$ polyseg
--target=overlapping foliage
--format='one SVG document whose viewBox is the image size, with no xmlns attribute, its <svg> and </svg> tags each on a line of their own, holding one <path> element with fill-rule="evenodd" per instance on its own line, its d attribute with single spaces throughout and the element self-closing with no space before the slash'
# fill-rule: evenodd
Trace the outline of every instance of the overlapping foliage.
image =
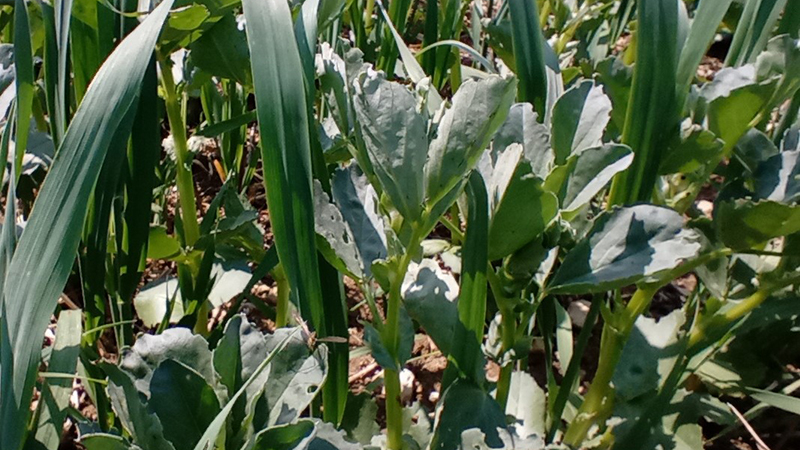
<svg viewBox="0 0 800 450">
<path fill-rule="evenodd" d="M 710 437 L 700 422 L 735 428 L 738 417 L 722 401 L 728 397 L 751 398 L 750 419 L 769 405 L 798 414 L 797 382 L 778 365 L 798 355 L 784 344 L 797 338 L 800 121 L 800 15 L 794 1 L 573 0 L 441 1 L 376 0 L 168 0 L 162 1 L 18 0 L 0 5 L 0 57 L 0 154 L 6 159 L 4 228 L 0 236 L 0 437 L 3 449 L 54 448 L 76 437 L 87 450 L 99 449 L 618 448 L 700 449 Z M 349 393 L 348 307 L 343 287 L 346 278 L 371 314 L 357 318 L 366 350 L 382 369 L 384 434 L 379 429 L 375 399 Z M 428 335 L 447 362 L 435 411 L 403 403 L 401 380 L 420 331 Z M 669 311 L 654 315 L 653 300 L 668 293 L 679 279 L 696 281 Z M 69 403 L 77 379 L 97 412 L 86 418 Z M 722 44 L 725 55 L 711 80 L 696 69 Z M 598 345 L 596 370 L 587 383 L 581 371 L 588 345 Z M 251 295 L 256 283 L 272 279 L 277 288 L 273 303 Z M 528 369 L 533 354 L 544 358 L 541 386 Z M 56 325 L 55 343 L 40 346 L 49 323 Z M 250 321 L 266 317 L 274 330 L 266 335 Z"/>
</svg>

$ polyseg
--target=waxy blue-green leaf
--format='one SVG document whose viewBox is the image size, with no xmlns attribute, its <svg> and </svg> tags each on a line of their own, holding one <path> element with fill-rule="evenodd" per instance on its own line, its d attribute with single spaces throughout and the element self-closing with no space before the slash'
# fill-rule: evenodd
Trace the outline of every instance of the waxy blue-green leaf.
<svg viewBox="0 0 800 450">
<path fill-rule="evenodd" d="M 2 365 L 0 420 L 0 434 L 3 448 L 18 450 L 24 441 L 30 401 L 41 344 L 40 339 L 30 338 L 43 334 L 61 291 L 72 269 L 86 214 L 86 205 L 115 134 L 131 126 L 141 83 L 160 31 L 173 1 L 165 0 L 127 38 L 123 40 L 97 73 L 62 142 L 58 154 L 39 194 L 28 223 L 9 267 L 3 302 Z"/>
<path fill-rule="evenodd" d="M 194 448 L 194 450 L 212 450 L 224 428 L 229 417 L 237 403 L 238 400 L 256 380 L 260 377 L 262 372 L 268 367 L 275 357 L 281 353 L 286 347 L 290 341 L 300 335 L 300 328 L 295 328 L 288 331 L 278 342 L 277 338 L 274 343 L 270 347 L 270 353 L 255 369 L 250 377 L 243 384 L 235 394 L 229 398 L 228 402 L 205 430 L 200 440 Z"/>
<path fill-rule="evenodd" d="M 492 142 L 492 150 L 493 154 L 504 151 L 509 145 L 516 143 L 522 146 L 524 158 L 530 163 L 533 173 L 541 179 L 545 179 L 552 168 L 554 161 L 554 153 L 550 143 L 550 132 L 547 126 L 539 123 L 537 114 L 530 103 L 518 103 L 511 106 L 505 121 L 497 131 Z"/>
<path fill-rule="evenodd" d="M 800 150 L 784 151 L 768 159 L 760 164 L 755 174 L 756 180 L 755 191 L 757 198 L 790 204 L 795 204 L 800 197 L 800 166 L 798 162 Z"/>
<path fill-rule="evenodd" d="M 455 450 L 461 448 L 462 432 L 477 427 L 485 435 L 486 443 L 491 448 L 503 448 L 502 436 L 507 434 L 505 415 L 496 401 L 482 389 L 468 380 L 461 379 L 452 384 L 444 394 L 438 406 L 441 410 L 438 414 L 434 429 L 434 435 L 429 448 L 433 450 Z"/>
<path fill-rule="evenodd" d="M 565 212 L 573 212 L 590 202 L 611 180 L 618 173 L 626 169 L 631 163 L 633 159 L 633 153 L 629 147 L 619 144 L 608 144 L 598 147 L 585 149 L 571 156 L 566 160 L 564 165 L 556 167 L 545 181 L 545 187 L 559 197 L 560 209 Z"/>
<path fill-rule="evenodd" d="M 378 199 L 373 187 L 369 184 L 366 177 L 355 164 L 335 171 L 332 182 L 332 192 L 335 204 L 316 182 L 315 184 L 315 229 L 322 242 L 318 241 L 318 248 L 336 268 L 354 278 L 359 279 L 372 276 L 371 267 L 373 261 L 387 258 L 387 238 L 384 231 L 384 220 L 378 211 Z"/>
<path fill-rule="evenodd" d="M 270 426 L 291 423 L 297 420 L 308 407 L 323 385 L 328 375 L 328 349 L 324 346 L 319 346 L 313 351 L 309 348 L 307 338 L 295 333 L 293 329 L 282 328 L 267 336 L 266 346 L 269 353 L 283 345 L 282 349 L 273 359 L 269 370 L 268 385 L 265 390 L 264 395 L 268 408 L 268 415 L 266 423 L 261 425 Z M 283 344 L 288 336 L 288 342 Z"/>
<path fill-rule="evenodd" d="M 680 140 L 672 146 L 669 152 L 661 162 L 659 169 L 659 174 L 690 173 L 718 159 L 722 153 L 724 143 L 711 132 L 699 125 L 690 124 L 682 129 Z"/>
<path fill-rule="evenodd" d="M 546 429 L 546 418 L 547 398 L 546 394 L 533 377 L 525 371 L 516 370 L 511 374 L 511 378 L 505 415 L 515 417 L 515 432 L 519 437 L 524 438 L 539 436 L 543 436 Z"/>
<path fill-rule="evenodd" d="M 768 241 L 776 237 L 785 236 L 800 231 L 800 206 L 792 206 L 769 200 L 756 201 L 745 199 L 718 202 L 714 210 L 714 220 L 720 237 L 725 244 L 734 249 L 747 249 L 763 247 Z"/>
<path fill-rule="evenodd" d="M 177 450 L 192 450 L 205 431 L 220 411 L 220 404 L 213 388 L 204 380 L 202 376 L 190 368 L 174 360 L 168 359 L 161 363 L 154 372 L 149 385 L 150 397 L 147 403 L 148 409 L 158 416 L 162 424 L 167 424 L 163 430 L 165 438 L 169 440 Z"/>
<path fill-rule="evenodd" d="M 108 393 L 111 405 L 123 428 L 131 437 L 134 442 L 147 449 L 158 450 L 175 450 L 174 446 L 164 437 L 163 425 L 159 419 L 153 412 L 149 411 L 144 403 L 145 398 L 135 386 L 131 377 L 117 366 L 105 363 L 102 367 L 109 380 Z"/>
<path fill-rule="evenodd" d="M 269 428 L 257 433 L 254 439 L 252 450 L 277 450 L 306 449 L 314 438 L 315 432 L 314 422 L 308 420 L 301 420 L 296 423 L 283 425 Z"/>
<path fill-rule="evenodd" d="M 134 379 L 134 384 L 138 390 L 147 396 L 150 397 L 149 386 L 153 373 L 162 362 L 168 360 L 173 360 L 181 363 L 201 374 L 206 381 L 213 386 L 216 378 L 212 364 L 212 354 L 205 339 L 198 335 L 193 335 L 188 328 L 174 328 L 169 329 L 158 335 L 143 334 L 133 346 L 122 350 L 120 356 L 120 368 L 130 374 Z"/>
<path fill-rule="evenodd" d="M 604 213 L 597 218 L 589 234 L 569 252 L 546 288 L 550 293 L 576 293 L 601 292 L 652 279 L 696 256 L 701 248 L 700 238 L 695 231 L 684 228 L 682 216 L 671 209 L 649 205 L 638 205 L 633 207 L 618 208 Z"/>
<path fill-rule="evenodd" d="M 368 70 L 355 83 L 354 102 L 356 115 L 360 123 L 360 131 L 369 161 L 382 188 L 393 204 L 406 220 L 415 221 L 420 217 L 424 195 L 424 184 L 423 171 L 428 153 L 427 131 L 424 118 L 417 110 L 417 100 L 410 90 L 402 84 L 387 81 L 382 74 Z"/>
<path fill-rule="evenodd" d="M 260 363 L 268 354 L 266 339 L 262 333 L 251 325 L 244 314 L 238 314 L 232 318 L 227 323 L 222 337 L 213 352 L 213 361 L 214 367 L 219 377 L 219 382 L 226 387 L 228 397 L 233 397 L 243 386 L 245 381 L 249 379 L 255 371 Z M 227 445 L 240 448 L 244 442 L 236 439 L 247 431 L 242 429 L 249 426 L 252 422 L 256 407 L 256 402 L 263 403 L 261 395 L 269 377 L 268 373 L 262 372 L 256 381 L 250 384 L 243 395 L 239 397 L 232 413 L 230 424 L 232 433 L 227 435 Z"/>
<path fill-rule="evenodd" d="M 107 433 L 92 433 L 90 434 L 81 435 L 80 442 L 87 450 L 141 450 L 141 447 L 128 443 L 123 437 Z"/>
<path fill-rule="evenodd" d="M 444 114 L 436 131 L 436 136 L 432 139 L 425 168 L 426 186 L 426 199 L 429 204 L 435 204 L 451 191 L 472 170 L 494 134 L 505 120 L 514 97 L 516 82 L 513 78 L 504 79 L 498 76 L 492 76 L 479 81 L 469 80 L 462 84 L 453 97 L 451 106 Z"/>
<path fill-rule="evenodd" d="M 599 146 L 602 142 L 602 137 L 606 126 L 609 121 L 612 108 L 611 100 L 605 95 L 602 87 L 587 80 L 566 91 L 556 102 L 553 108 L 551 122 L 552 144 L 556 159 L 556 164 L 564 164 L 568 157 L 585 149 Z"/>
<path fill-rule="evenodd" d="M 625 401 L 629 401 L 644 395 L 655 395 L 656 390 L 665 382 L 678 359 L 680 342 L 678 334 L 686 319 L 683 311 L 677 310 L 658 320 L 642 316 L 637 319 L 628 341 L 626 342 L 612 379 L 615 387 L 615 393 L 618 399 Z"/>
<path fill-rule="evenodd" d="M 477 166 L 486 184 L 490 214 L 489 239 L 489 260 L 500 259 L 518 250 L 542 233 L 558 214 L 558 198 L 543 187 L 543 181 L 533 174 L 529 163 L 524 159 L 522 145 L 512 144 L 504 149 L 485 152 Z"/>
<path fill-rule="evenodd" d="M 191 46 L 191 60 L 196 66 L 212 75 L 231 79 L 245 86 L 251 85 L 252 81 L 250 66 L 250 55 L 244 30 L 239 25 L 233 13 L 227 13 L 215 24 L 201 35 Z"/>
</svg>

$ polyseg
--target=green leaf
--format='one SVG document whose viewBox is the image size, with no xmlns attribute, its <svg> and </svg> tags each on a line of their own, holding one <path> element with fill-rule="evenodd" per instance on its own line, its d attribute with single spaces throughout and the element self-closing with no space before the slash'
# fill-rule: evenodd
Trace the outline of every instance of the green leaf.
<svg viewBox="0 0 800 450">
<path fill-rule="evenodd" d="M 617 208 L 598 217 L 587 237 L 576 245 L 567 255 L 549 284 L 548 291 L 552 293 L 586 293 L 601 292 L 648 280 L 674 268 L 697 255 L 701 246 L 698 235 L 694 231 L 683 228 L 683 218 L 673 210 L 650 205 L 638 205 L 633 207 Z"/>
<path fill-rule="evenodd" d="M 459 369 L 468 376 L 476 376 L 475 382 L 480 383 L 485 363 L 479 347 L 483 340 L 487 302 L 487 280 L 489 221 L 488 201 L 485 183 L 478 171 L 473 171 L 467 184 L 468 218 L 462 254 L 462 269 L 460 275 L 460 292 L 458 304 L 458 315 L 462 325 L 455 328 L 454 339 L 461 344 L 456 346 L 454 358 L 459 364 Z M 475 342 L 468 344 L 470 340 Z"/>
<path fill-rule="evenodd" d="M 57 448 L 61 440 L 66 411 L 69 406 L 69 399 L 73 389 L 73 379 L 46 379 L 42 387 L 40 395 L 40 404 L 42 408 L 38 421 L 38 425 L 35 435 L 35 439 L 49 449 Z M 59 315 L 56 331 L 56 336 L 47 371 L 51 373 L 72 374 L 76 373 L 82 335 L 82 314 L 80 310 L 64 310 Z"/>
<path fill-rule="evenodd" d="M 515 432 L 519 437 L 524 438 L 535 436 L 544 436 L 546 424 L 546 417 L 547 397 L 544 391 L 537 383 L 531 375 L 522 371 L 515 371 L 511 374 L 511 378 L 505 415 L 515 417 Z"/>
<path fill-rule="evenodd" d="M 614 176 L 627 168 L 633 160 L 633 153 L 628 146 L 617 144 L 608 144 L 600 147 L 588 148 L 570 156 L 563 165 L 556 168 L 546 179 L 544 187 L 558 196 L 562 212 L 574 212 L 588 203 L 611 181 Z"/>
<path fill-rule="evenodd" d="M 264 396 L 269 409 L 267 425 L 270 426 L 294 422 L 306 410 L 326 380 L 328 372 L 327 348 L 323 345 L 311 352 L 305 339 L 291 329 L 284 328 L 276 330 L 274 334 L 267 336 L 267 349 L 271 351 L 283 343 L 286 336 L 291 336 L 281 352 L 275 356 L 269 369 L 268 386 L 266 386 Z"/>
<path fill-rule="evenodd" d="M 502 435 L 506 433 L 506 425 L 505 416 L 497 402 L 480 388 L 467 380 L 458 380 L 448 388 L 439 404 L 434 435 L 429 449 L 444 450 L 453 450 L 461 448 L 462 432 L 472 428 L 478 428 L 486 437 L 486 443 L 492 448 L 503 448 L 503 442 Z"/>
<path fill-rule="evenodd" d="M 708 116 L 708 129 L 725 142 L 727 149 L 731 149 L 752 125 L 753 121 L 768 104 L 774 91 L 777 80 L 773 78 L 764 82 L 747 84 L 729 91 L 727 95 L 716 98 L 709 103 Z"/>
<path fill-rule="evenodd" d="M 360 124 L 360 133 L 372 168 L 382 188 L 393 204 L 406 220 L 414 221 L 420 218 L 424 194 L 423 171 L 428 152 L 426 126 L 423 116 L 416 111 L 417 102 L 413 94 L 404 85 L 387 81 L 382 74 L 367 70 L 355 83 L 354 103 L 356 115 Z"/>
<path fill-rule="evenodd" d="M 260 56 L 251 60 L 264 168 L 264 180 L 272 227 L 279 257 L 289 280 L 292 291 L 292 299 L 297 302 L 301 315 L 308 318 L 321 336 L 327 336 L 322 290 L 320 284 L 320 274 L 315 245 L 310 130 L 302 63 L 296 40 L 286 38 L 294 35 L 293 23 L 288 4 L 281 0 L 258 1 L 244 0 L 242 4 L 247 24 L 247 36 L 250 52 Z"/>
<path fill-rule="evenodd" d="M 380 434 L 381 429 L 376 420 L 378 410 L 378 406 L 376 402 L 368 392 L 363 392 L 357 395 L 351 393 L 348 397 L 347 406 L 342 421 L 341 426 L 342 430 L 346 431 L 347 437 L 363 445 L 369 445 L 373 437 Z"/>
<path fill-rule="evenodd" d="M 128 373 L 133 377 L 136 388 L 146 396 L 150 396 L 149 386 L 153 373 L 161 363 L 167 360 L 172 360 L 183 364 L 202 375 L 208 384 L 214 386 L 216 378 L 212 363 L 212 354 L 205 339 L 198 335 L 193 335 L 189 329 L 183 328 L 171 328 L 158 335 L 143 334 L 131 348 L 123 349 L 120 356 L 120 368 Z"/>
<path fill-rule="evenodd" d="M 556 327 L 555 332 L 556 338 L 555 342 L 558 353 L 559 369 L 559 373 L 563 376 L 565 375 L 569 364 L 573 356 L 573 324 L 570 316 L 566 309 L 562 306 L 560 302 L 554 302 L 553 305 L 555 310 L 556 322 Z"/>
<path fill-rule="evenodd" d="M 685 44 L 681 50 L 677 70 L 676 80 L 679 84 L 678 92 L 684 99 L 688 92 L 689 87 L 696 76 L 698 66 L 712 41 L 723 18 L 733 0 L 718 0 L 707 2 L 701 2 L 696 11 Z M 679 107 L 683 106 L 682 102 Z"/>
<path fill-rule="evenodd" d="M 223 335 L 213 353 L 213 362 L 220 381 L 227 389 L 228 396 L 232 397 L 254 373 L 261 361 L 265 359 L 269 352 L 266 346 L 266 340 L 260 332 L 251 326 L 245 315 L 239 314 L 228 320 Z M 269 377 L 268 372 L 262 372 L 258 380 L 250 384 L 239 399 L 231 414 L 231 432 L 228 436 L 228 446 L 241 447 L 242 442 L 234 443 L 233 439 L 252 423 L 256 407 L 256 402 L 260 399 Z"/>
<path fill-rule="evenodd" d="M 784 151 L 771 157 L 759 165 L 756 174 L 755 193 L 758 198 L 788 204 L 795 204 L 800 197 L 800 166 L 798 166 L 798 159 L 800 151 Z"/>
<path fill-rule="evenodd" d="M 489 259 L 493 261 L 504 257 L 520 249 L 542 233 L 558 214 L 558 200 L 554 195 L 544 189 L 542 181 L 533 175 L 529 165 L 524 161 L 518 165 L 514 164 L 514 157 L 503 157 L 497 159 L 491 183 L 488 189 L 492 206 L 492 214 L 489 235 Z M 510 178 L 508 178 L 509 169 L 515 167 Z M 504 153 L 514 152 L 514 148 L 510 147 Z M 499 181 L 494 174 L 501 175 Z M 508 180 L 505 186 L 503 180 Z M 484 179 L 488 178 L 484 172 Z M 516 152 L 520 152 L 518 146 Z"/>
<path fill-rule="evenodd" d="M 167 259 L 176 256 L 180 253 L 181 247 L 180 242 L 175 238 L 168 235 L 165 227 L 159 226 L 151 227 L 149 233 L 147 258 L 152 259 Z"/>
<path fill-rule="evenodd" d="M 200 27 L 206 19 L 210 17 L 210 13 L 206 7 L 200 4 L 193 4 L 184 8 L 177 10 L 170 15 L 167 23 L 170 28 L 180 31 L 192 31 Z"/>
<path fill-rule="evenodd" d="M 233 13 L 228 13 L 208 30 L 204 32 L 191 46 L 191 59 L 196 66 L 212 75 L 233 80 L 244 86 L 248 86 L 252 84 L 250 65 L 250 55 L 244 30 L 239 27 Z"/>
<path fill-rule="evenodd" d="M 264 430 L 258 433 L 255 437 L 252 450 L 278 450 L 305 449 L 314 437 L 314 423 L 309 420 L 301 420 L 296 423 L 273 427 Z"/>
<path fill-rule="evenodd" d="M 530 163 L 533 173 L 538 177 L 544 180 L 554 164 L 554 153 L 550 146 L 550 136 L 548 127 L 538 122 L 537 115 L 533 110 L 532 105 L 528 103 L 517 103 L 512 106 L 505 121 L 495 134 L 492 144 L 492 155 L 505 151 L 509 145 L 516 143 L 522 146 L 524 158 Z"/>
<path fill-rule="evenodd" d="M 296 328 L 291 330 L 283 337 L 281 341 L 276 343 L 268 355 L 259 365 L 250 377 L 234 395 L 229 400 L 225 406 L 206 429 L 194 450 L 208 450 L 213 449 L 215 444 L 239 398 L 244 395 L 246 391 L 253 382 L 260 377 L 261 373 L 265 370 L 276 356 L 281 353 L 288 343 L 299 334 L 300 329 Z"/>
<path fill-rule="evenodd" d="M 463 83 L 453 97 L 452 107 L 447 110 L 441 120 L 428 152 L 428 160 L 425 166 L 426 188 L 426 199 L 429 205 L 437 203 L 457 185 L 472 170 L 494 134 L 506 119 L 515 91 L 516 83 L 513 78 L 504 79 L 498 76 L 491 76 L 483 80 L 477 81 L 469 80 Z"/>
<path fill-rule="evenodd" d="M 740 66 L 746 63 L 752 63 L 764 48 L 780 15 L 788 0 L 755 0 L 747 2 L 738 23 L 725 62 L 726 66 Z"/>
<path fill-rule="evenodd" d="M 2 398 L 0 429 L 2 447 L 12 450 L 20 448 L 24 438 L 41 342 L 30 337 L 42 334 L 56 305 L 56 301 L 71 271 L 81 234 L 89 197 L 115 133 L 131 126 L 140 86 L 158 35 L 172 2 L 166 0 L 120 44 L 97 73 L 62 142 L 56 158 L 39 195 L 25 230 L 9 267 L 5 293 L 14 293 L 3 299 L 2 362 L 3 371 L 0 389 L 4 394 Z"/>
<path fill-rule="evenodd" d="M 92 433 L 90 434 L 82 435 L 79 442 L 88 450 L 142 450 L 138 446 L 130 444 L 121 437 L 112 434 L 102 433 Z"/>
<path fill-rule="evenodd" d="M 723 149 L 724 143 L 711 132 L 697 124 L 692 124 L 682 130 L 682 135 L 678 143 L 673 146 L 661 162 L 659 169 L 659 174 L 686 173 L 691 173 L 718 159 Z"/>
<path fill-rule="evenodd" d="M 605 128 L 610 119 L 613 104 L 605 94 L 602 87 L 591 81 L 587 80 L 566 91 L 555 103 L 552 114 L 552 144 L 556 157 L 556 164 L 564 164 L 569 156 L 588 148 L 600 146 Z"/>
<path fill-rule="evenodd" d="M 678 111 L 676 86 L 678 10 L 678 2 L 670 0 L 645 0 L 636 2 L 637 16 L 637 29 L 649 32 L 637 33 L 636 60 L 632 85 L 621 142 L 631 148 L 635 154 L 634 160 L 630 167 L 615 178 L 609 198 L 610 205 L 630 204 L 651 200 L 657 179 L 657 170 L 674 133 L 678 131 Z"/>
<path fill-rule="evenodd" d="M 519 100 L 533 104 L 540 118 L 544 117 L 547 103 L 548 87 L 548 82 L 545 63 L 545 43 L 539 23 L 539 16 L 536 2 L 524 0 L 509 0 L 508 5 L 508 13 L 511 23 L 511 29 L 515 71 L 520 81 Z"/>
<path fill-rule="evenodd" d="M 371 266 L 373 261 L 386 258 L 388 254 L 384 219 L 379 210 L 379 200 L 374 188 L 370 184 L 367 178 L 356 165 L 352 164 L 344 169 L 337 169 L 334 173 L 332 183 L 332 195 L 352 235 L 360 256 L 364 274 L 371 277 Z"/>
<path fill-rule="evenodd" d="M 641 396 L 655 396 L 657 391 L 666 380 L 678 359 L 680 352 L 679 334 L 685 321 L 685 314 L 680 310 L 676 310 L 666 316 L 661 318 L 657 321 L 651 318 L 640 316 L 636 321 L 630 336 L 623 350 L 612 379 L 615 389 L 615 395 L 621 402 L 629 401 Z"/>
<path fill-rule="evenodd" d="M 165 438 L 162 424 L 158 417 L 147 409 L 144 403 L 145 398 L 134 385 L 132 378 L 115 365 L 105 363 L 101 366 L 109 379 L 108 393 L 114 412 L 119 419 L 123 427 L 129 434 L 134 442 L 148 450 L 175 450 L 174 446 Z"/>
<path fill-rule="evenodd" d="M 215 137 L 239 128 L 251 122 L 256 120 L 257 116 L 255 111 L 248 111 L 248 112 L 224 121 L 205 126 L 198 130 L 194 135 L 202 137 Z"/>
<path fill-rule="evenodd" d="M 736 250 L 755 248 L 762 246 L 775 237 L 785 236 L 800 231 L 800 207 L 787 205 L 769 200 L 755 202 L 747 199 L 739 199 L 739 200 L 719 202 L 714 209 L 714 221 L 717 227 L 720 237 L 725 244 Z"/>
<path fill-rule="evenodd" d="M 201 375 L 181 363 L 168 359 L 160 364 L 153 374 L 149 385 L 150 395 L 148 403 L 148 409 L 156 414 L 162 422 L 169 424 L 164 429 L 164 436 L 175 446 L 176 450 L 188 450 L 192 449 L 219 412 L 220 405 L 213 388 L 205 381 Z"/>
<path fill-rule="evenodd" d="M 795 414 L 800 415 L 800 400 L 796 397 L 791 396 L 775 392 L 751 388 L 746 391 L 752 398 L 760 402 L 766 403 L 767 405 Z"/>
<path fill-rule="evenodd" d="M 16 150 L 16 172 L 15 177 L 19 174 L 21 169 L 23 156 L 27 146 L 32 109 L 32 104 L 34 100 L 34 85 L 35 79 L 31 37 L 28 9 L 28 5 L 22 0 L 16 0 L 14 10 L 14 59 L 16 94 L 16 109 L 17 107 L 15 138 L 17 143 Z"/>
</svg>

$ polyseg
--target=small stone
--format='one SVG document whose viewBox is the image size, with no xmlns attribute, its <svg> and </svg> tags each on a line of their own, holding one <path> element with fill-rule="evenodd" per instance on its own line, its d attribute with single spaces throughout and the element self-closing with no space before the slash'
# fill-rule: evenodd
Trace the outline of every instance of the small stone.
<svg viewBox="0 0 800 450">
<path fill-rule="evenodd" d="M 696 205 L 697 209 L 704 214 L 707 218 L 712 219 L 714 206 L 713 203 L 707 200 L 699 200 Z"/>
<path fill-rule="evenodd" d="M 410 402 L 412 397 L 415 378 L 414 374 L 408 369 L 403 369 L 399 374 L 401 390 L 401 402 L 406 403 Z"/>
<path fill-rule="evenodd" d="M 568 307 L 568 313 L 573 324 L 574 325 L 580 328 L 582 328 L 586 320 L 591 305 L 589 301 L 583 300 L 576 300 L 571 303 Z"/>
</svg>

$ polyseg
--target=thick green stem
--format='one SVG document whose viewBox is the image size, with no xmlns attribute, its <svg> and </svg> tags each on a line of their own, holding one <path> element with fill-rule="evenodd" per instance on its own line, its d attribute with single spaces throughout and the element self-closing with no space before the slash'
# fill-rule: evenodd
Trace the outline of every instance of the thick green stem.
<svg viewBox="0 0 800 450">
<path fill-rule="evenodd" d="M 384 330 L 384 342 L 387 348 L 394 358 L 399 367 L 398 349 L 400 337 L 399 328 L 402 299 L 401 286 L 406 273 L 423 237 L 421 227 L 415 224 L 414 229 L 405 253 L 401 257 L 389 292 L 386 317 L 386 326 Z M 394 370 L 385 370 L 384 375 L 386 391 L 387 442 L 388 448 L 392 450 L 400 450 L 403 446 L 402 406 L 400 400 L 400 389 L 399 372 Z"/>
<path fill-rule="evenodd" d="M 403 446 L 402 408 L 400 395 L 401 391 L 399 372 L 392 370 L 384 370 L 384 379 L 386 390 L 386 411 L 387 433 L 387 445 L 390 450 L 401 450 Z"/>
<path fill-rule="evenodd" d="M 177 90 L 172 74 L 171 69 L 164 58 L 159 58 L 161 73 L 162 87 L 164 91 L 166 111 L 173 138 L 176 157 L 177 184 L 185 242 L 188 247 L 194 246 L 200 235 L 192 173 L 190 168 L 192 157 L 188 149 L 188 142 L 186 132 L 186 127 L 182 111 L 181 103 L 178 97 Z"/>
<path fill-rule="evenodd" d="M 766 285 L 730 309 L 721 314 L 713 316 L 705 321 L 700 322 L 697 326 L 693 328 L 690 335 L 688 344 L 691 354 L 696 352 L 702 344 L 710 338 L 714 338 L 716 333 L 723 332 L 732 324 L 746 315 L 762 304 L 770 295 L 777 291 L 786 287 L 800 282 L 800 274 L 794 274 L 794 275 L 773 283 Z"/>
<path fill-rule="evenodd" d="M 614 390 L 611 381 L 625 345 L 636 320 L 648 307 L 657 288 L 652 286 L 638 288 L 626 308 L 618 314 L 614 323 L 605 322 L 603 329 L 598 367 L 593 381 L 576 417 L 567 429 L 564 439 L 565 444 L 575 447 L 580 446 L 592 426 L 605 419 L 611 410 Z"/>
</svg>

